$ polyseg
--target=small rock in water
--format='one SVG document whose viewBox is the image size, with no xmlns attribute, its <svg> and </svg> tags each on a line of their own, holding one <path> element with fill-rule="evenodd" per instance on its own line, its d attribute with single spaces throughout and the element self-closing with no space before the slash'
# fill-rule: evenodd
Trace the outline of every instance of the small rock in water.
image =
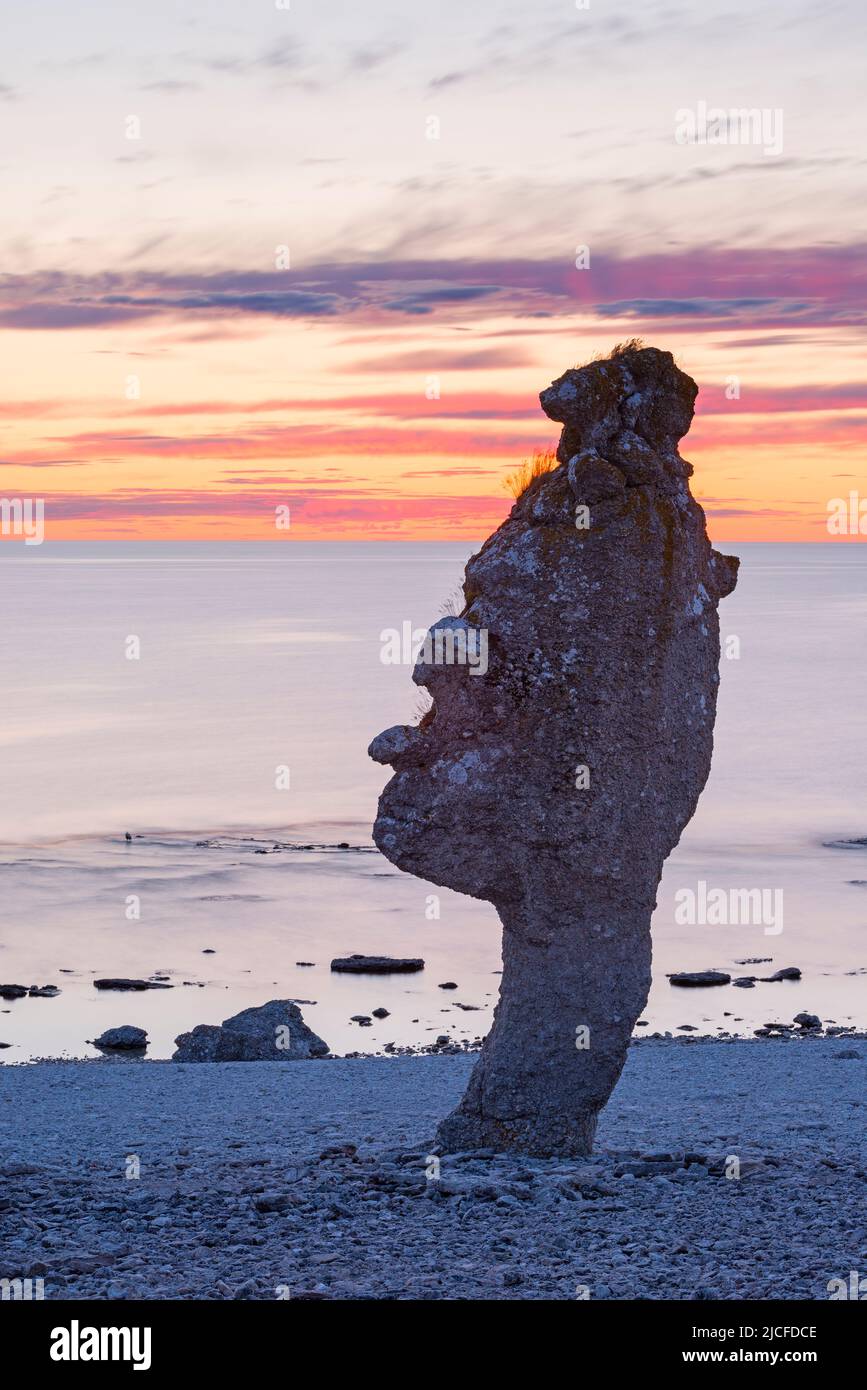
<svg viewBox="0 0 867 1390">
<path fill-rule="evenodd" d="M 388 1010 L 384 1008 L 378 1008 L 372 1011 L 372 1016 L 381 1019 L 391 1016 Z"/>
<path fill-rule="evenodd" d="M 821 1020 L 817 1015 L 804 1012 L 794 1016 L 794 1023 L 798 1024 L 806 1031 L 821 1028 Z"/>
<path fill-rule="evenodd" d="M 355 1015 L 351 1017 L 351 1021 L 358 1023 L 361 1027 L 372 1026 L 372 1020 L 370 1016 L 364 1015 Z"/>
<path fill-rule="evenodd" d="M 452 981 L 448 981 L 438 985 L 440 989 L 448 990 L 457 989 L 458 987 L 457 983 Z"/>
<path fill-rule="evenodd" d="M 93 1040 L 93 1045 L 101 1048 L 115 1050 L 138 1050 L 145 1049 L 148 1045 L 148 1037 L 145 1030 L 131 1025 L 125 1025 L 106 1030 L 98 1038 Z"/>
<path fill-rule="evenodd" d="M 0 984 L 0 997 L 7 999 L 13 999 L 26 996 L 28 992 L 27 988 L 21 985 L 15 984 Z"/>
<path fill-rule="evenodd" d="M 801 970 L 796 967 L 786 967 L 777 971 L 769 977 L 758 977 L 763 982 L 776 982 L 786 980 L 797 980 L 801 978 Z"/>
<path fill-rule="evenodd" d="M 356 953 L 344 958 L 337 958 L 331 961 L 330 969 L 335 972 L 344 973 L 371 973 L 375 974 L 392 973 L 412 973 L 424 969 L 424 960 L 419 958 L 393 958 L 382 956 L 368 956 Z"/>
<path fill-rule="evenodd" d="M 169 984 L 137 979 L 115 978 L 105 978 L 94 980 L 94 986 L 100 990 L 137 991 L 152 989 L 166 989 L 174 987 Z"/>
<path fill-rule="evenodd" d="M 669 976 L 670 984 L 685 987 L 707 987 L 727 984 L 731 982 L 731 976 L 725 972 L 712 970 L 707 970 L 696 972 L 678 972 Z"/>
<path fill-rule="evenodd" d="M 733 982 L 734 986 L 742 988 L 755 988 L 756 978 L 755 976 L 737 977 Z"/>
<path fill-rule="evenodd" d="M 59 987 L 52 985 L 46 985 L 42 986 L 32 985 L 28 992 L 30 997 L 37 997 L 52 998 L 57 996 L 60 992 Z"/>
</svg>

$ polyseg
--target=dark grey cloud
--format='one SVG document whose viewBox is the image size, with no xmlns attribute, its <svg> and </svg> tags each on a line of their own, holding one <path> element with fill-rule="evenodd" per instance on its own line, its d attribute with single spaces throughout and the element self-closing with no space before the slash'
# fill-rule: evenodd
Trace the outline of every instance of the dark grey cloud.
<svg viewBox="0 0 867 1390">
<path fill-rule="evenodd" d="M 469 73 L 456 71 L 444 74 L 431 80 L 428 85 L 428 90 L 432 92 L 439 91 L 456 85 L 466 81 Z"/>
<path fill-rule="evenodd" d="M 501 287 L 497 285 L 487 286 L 451 286 L 415 292 L 384 304 L 385 309 L 414 315 L 429 314 L 438 306 L 443 304 L 469 302 L 489 297 L 500 292 Z"/>
<path fill-rule="evenodd" d="M 370 42 L 351 48 L 347 54 L 346 67 L 350 73 L 365 73 L 380 69 L 394 58 L 406 52 L 407 45 L 397 40 L 384 40 L 378 44 Z"/>
<path fill-rule="evenodd" d="M 307 292 L 300 290 L 286 290 L 277 292 L 243 293 L 201 293 L 173 296 L 155 296 L 105 295 L 103 303 L 111 307 L 128 307 L 134 312 L 146 312 L 150 310 L 178 310 L 231 312 L 240 311 L 252 314 L 262 314 L 278 317 L 304 317 L 336 314 L 344 306 L 340 296 L 334 294 Z"/>
<path fill-rule="evenodd" d="M 602 317 L 612 318 L 630 317 L 647 319 L 693 317 L 708 319 L 727 317 L 741 318 L 746 313 L 757 313 L 770 309 L 782 315 L 796 316 L 807 312 L 815 306 L 807 301 L 789 301 L 767 297 L 750 297 L 726 299 L 695 298 L 639 299 L 622 300 L 594 305 L 595 312 Z"/>
</svg>

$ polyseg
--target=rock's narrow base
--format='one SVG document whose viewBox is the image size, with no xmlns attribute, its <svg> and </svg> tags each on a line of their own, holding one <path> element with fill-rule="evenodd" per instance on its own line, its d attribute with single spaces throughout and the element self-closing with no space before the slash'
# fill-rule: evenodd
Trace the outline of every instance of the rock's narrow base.
<svg viewBox="0 0 867 1390">
<path fill-rule="evenodd" d="M 519 1117 L 509 1120 L 466 1114 L 456 1111 L 439 1125 L 436 1135 L 437 1145 L 446 1153 L 467 1152 L 488 1149 L 498 1152 L 517 1152 L 536 1157 L 564 1156 L 585 1157 L 591 1155 L 598 1116 L 571 1121 L 563 1117 L 542 1123 L 537 1117 Z"/>
</svg>

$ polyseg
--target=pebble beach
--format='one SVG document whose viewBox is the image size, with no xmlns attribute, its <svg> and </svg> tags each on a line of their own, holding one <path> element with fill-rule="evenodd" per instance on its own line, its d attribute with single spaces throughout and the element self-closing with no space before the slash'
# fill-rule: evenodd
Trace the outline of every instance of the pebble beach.
<svg viewBox="0 0 867 1390">
<path fill-rule="evenodd" d="M 45 1299 L 703 1300 L 824 1299 L 854 1272 L 867 1270 L 865 1117 L 867 1038 L 862 1035 L 741 1040 L 643 1039 L 633 1044 L 623 1075 L 601 1117 L 594 1154 L 586 1160 L 543 1160 L 485 1153 L 439 1155 L 430 1149 L 436 1123 L 462 1095 L 474 1058 L 460 1055 L 192 1065 L 157 1061 L 44 1062 L 0 1068 L 0 1277 L 41 1279 Z"/>
</svg>

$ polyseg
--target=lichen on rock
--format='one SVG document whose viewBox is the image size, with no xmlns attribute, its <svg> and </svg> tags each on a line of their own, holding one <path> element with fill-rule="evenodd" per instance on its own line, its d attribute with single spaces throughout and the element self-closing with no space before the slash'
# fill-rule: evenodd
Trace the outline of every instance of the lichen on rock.
<svg viewBox="0 0 867 1390">
<path fill-rule="evenodd" d="M 395 769 L 380 798 L 373 838 L 388 859 L 410 873 L 494 904 L 503 922 L 503 977 L 493 1025 L 463 1100 L 437 1135 L 445 1149 L 484 1147 L 540 1154 L 588 1154 L 599 1114 L 620 1074 L 635 1021 L 646 1001 L 650 980 L 650 921 L 663 864 L 691 817 L 710 770 L 719 663 L 718 603 L 735 585 L 738 562 L 711 549 L 702 509 L 688 490 L 692 468 L 678 453 L 678 442 L 689 428 L 698 388 L 665 351 L 631 346 L 606 360 L 569 370 L 540 395 L 544 412 L 563 425 L 556 468 L 531 482 L 504 522 L 466 566 L 464 622 L 484 633 L 485 674 L 461 664 L 420 661 L 412 677 L 433 695 L 434 705 L 420 727 L 388 730 L 371 744 L 371 756 Z"/>
</svg>

